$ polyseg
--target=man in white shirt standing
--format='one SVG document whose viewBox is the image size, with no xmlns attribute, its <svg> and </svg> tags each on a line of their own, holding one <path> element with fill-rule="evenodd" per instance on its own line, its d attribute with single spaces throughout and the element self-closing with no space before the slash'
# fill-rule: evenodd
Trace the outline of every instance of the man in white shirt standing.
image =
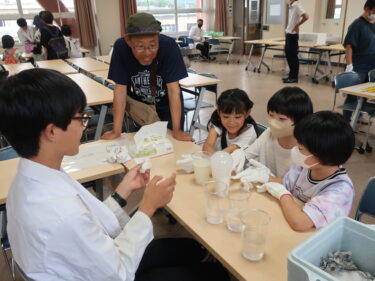
<svg viewBox="0 0 375 281">
<path fill-rule="evenodd" d="M 35 40 L 35 31 L 33 27 L 34 26 L 28 26 L 26 21 L 24 18 L 20 18 L 18 19 L 17 20 L 17 25 L 20 27 L 17 33 L 19 39 L 24 46 L 25 51 L 28 55 L 32 50 L 34 46 Z"/>
<path fill-rule="evenodd" d="M 197 22 L 197 26 L 192 27 L 189 32 L 189 37 L 193 39 L 195 43 L 197 49 L 201 51 L 202 56 L 207 59 L 211 59 L 209 57 L 209 43 L 204 41 L 206 40 L 205 39 L 203 35 L 202 25 L 203 27 L 203 19 L 198 19 Z"/>
<path fill-rule="evenodd" d="M 287 4 L 289 5 L 289 18 L 288 25 L 286 29 L 285 53 L 289 67 L 289 73 L 288 77 L 282 79 L 284 83 L 297 83 L 298 81 L 299 66 L 298 51 L 299 29 L 300 26 L 309 19 L 309 17 L 298 0 L 287 0 Z"/>
<path fill-rule="evenodd" d="M 7 200 L 8 234 L 14 260 L 29 279 L 41 281 L 79 280 L 144 281 L 173 280 L 208 280 L 213 275 L 214 280 L 229 280 L 225 270 L 216 264 L 201 262 L 206 253 L 194 239 L 163 239 L 153 240 L 153 227 L 150 219 L 156 210 L 170 202 L 176 182 L 174 174 L 162 181 L 162 176 L 154 176 L 149 182 L 150 170 L 141 173 L 141 165 L 137 165 L 128 172 L 116 189 L 104 202 L 100 201 L 64 171 L 60 166 L 64 157 L 78 154 L 82 133 L 90 118 L 83 111 L 86 105 L 86 97 L 78 85 L 68 77 L 56 71 L 37 68 L 20 72 L 4 81 L 0 90 L 0 130 L 21 157 L 16 175 L 11 185 Z M 134 190 L 139 189 L 147 184 L 137 212 L 130 218 L 122 208 L 126 205 L 126 200 Z"/>
</svg>

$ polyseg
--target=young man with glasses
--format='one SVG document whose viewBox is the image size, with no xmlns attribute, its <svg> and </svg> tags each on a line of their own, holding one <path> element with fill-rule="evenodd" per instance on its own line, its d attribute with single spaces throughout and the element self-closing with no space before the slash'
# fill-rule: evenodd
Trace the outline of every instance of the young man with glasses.
<svg viewBox="0 0 375 281">
<path fill-rule="evenodd" d="M 228 280 L 227 272 L 217 263 L 201 263 L 207 252 L 194 239 L 163 239 L 153 240 L 153 228 L 151 218 L 155 211 L 171 201 L 176 182 L 174 174 L 162 181 L 162 176 L 154 176 L 149 182 L 150 170 L 140 174 L 141 165 L 136 166 L 127 173 L 112 195 L 102 202 L 97 199 L 79 183 L 73 179 L 60 167 L 64 156 L 72 156 L 78 153 L 82 133 L 90 118 L 82 113 L 86 103 L 86 97 L 78 85 L 68 77 L 56 71 L 38 68 L 24 71 L 2 82 L 0 89 L 0 131 L 6 138 L 21 157 L 16 175 L 11 185 L 7 199 L 8 235 L 14 260 L 30 280 L 97 280 L 126 281 L 207 280 L 212 276 L 213 280 Z M 133 191 L 137 190 L 147 184 L 137 212 L 130 218 L 122 208 Z"/>
<path fill-rule="evenodd" d="M 108 77 L 116 83 L 114 94 L 113 107 L 114 117 L 113 130 L 104 134 L 103 139 L 111 139 L 119 137 L 122 131 L 122 127 L 125 109 L 129 110 L 131 116 L 131 108 L 126 106 L 129 101 L 126 96 L 131 97 L 130 101 L 134 100 L 149 105 L 154 105 L 158 118 L 162 121 L 168 121 L 168 128 L 173 130 L 173 135 L 177 140 L 188 141 L 193 141 L 192 137 L 188 134 L 183 132 L 183 101 L 179 81 L 188 76 L 179 48 L 174 39 L 161 34 L 161 24 L 151 14 L 143 13 L 137 13 L 129 18 L 127 25 L 125 37 L 117 40 L 114 45 Z M 142 112 L 136 112 L 136 114 L 147 114 Z"/>
</svg>

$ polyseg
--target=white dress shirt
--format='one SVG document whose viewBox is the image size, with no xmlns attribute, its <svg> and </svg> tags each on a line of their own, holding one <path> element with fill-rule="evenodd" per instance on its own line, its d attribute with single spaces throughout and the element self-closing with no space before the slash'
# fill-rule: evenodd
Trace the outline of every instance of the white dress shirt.
<svg viewBox="0 0 375 281">
<path fill-rule="evenodd" d="M 270 169 L 273 174 L 277 177 L 283 177 L 288 171 L 291 165 L 291 149 L 286 149 L 281 147 L 277 139 L 272 136 L 270 128 L 267 128 L 255 141 L 254 143 L 244 150 L 246 158 L 249 160 L 251 159 L 255 159 Z"/>
<path fill-rule="evenodd" d="M 129 281 L 134 279 L 135 274 L 146 247 L 153 238 L 153 228 L 149 217 L 142 212 L 138 212 L 130 219 L 112 198 L 108 198 L 104 204 L 96 198 L 80 184 L 63 171 L 56 170 L 26 159 L 21 158 L 16 176 L 13 181 L 7 199 L 8 233 L 13 255 L 17 263 L 28 277 L 39 281 L 66 280 L 125 280 Z"/>
<path fill-rule="evenodd" d="M 20 27 L 17 33 L 19 39 L 24 45 L 27 40 L 31 41 L 29 42 L 34 42 L 35 40 L 35 34 L 34 27 L 30 26 L 27 26 L 27 31 L 25 31 L 21 28 Z"/>
<path fill-rule="evenodd" d="M 286 33 L 289 34 L 296 34 L 296 32 L 292 30 L 294 30 L 294 29 L 301 20 L 302 15 L 306 13 L 301 4 L 300 1 L 296 1 L 291 5 L 289 5 L 289 18 L 288 25 L 286 29 Z"/>
<path fill-rule="evenodd" d="M 204 36 L 203 38 L 204 33 L 202 29 L 197 26 L 195 26 L 191 28 L 189 32 L 189 37 L 193 39 L 195 43 L 203 42 L 204 40 Z"/>
</svg>

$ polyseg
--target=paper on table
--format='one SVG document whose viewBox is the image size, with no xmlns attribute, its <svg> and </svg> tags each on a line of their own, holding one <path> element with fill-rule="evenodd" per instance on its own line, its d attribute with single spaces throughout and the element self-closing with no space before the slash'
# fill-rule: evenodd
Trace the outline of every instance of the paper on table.
<svg viewBox="0 0 375 281">
<path fill-rule="evenodd" d="M 74 156 L 65 156 L 62 163 L 62 168 L 68 173 L 92 167 L 108 162 L 106 160 L 108 152 L 115 146 L 123 146 L 127 147 L 130 154 L 133 158 L 134 152 L 134 145 L 128 140 L 115 140 L 108 142 L 102 142 L 95 144 L 80 147 L 80 150 L 78 154 Z"/>
<path fill-rule="evenodd" d="M 173 146 L 166 136 L 167 132 L 167 122 L 158 121 L 152 124 L 143 126 L 137 133 L 134 137 L 135 144 L 137 149 L 135 156 L 135 162 L 139 163 L 143 162 L 143 159 L 147 157 L 154 157 L 162 155 L 173 152 Z"/>
</svg>

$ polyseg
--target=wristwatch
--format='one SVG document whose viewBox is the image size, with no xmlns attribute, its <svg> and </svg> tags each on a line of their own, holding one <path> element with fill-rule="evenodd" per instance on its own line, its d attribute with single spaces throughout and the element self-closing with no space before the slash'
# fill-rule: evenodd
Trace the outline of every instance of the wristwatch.
<svg viewBox="0 0 375 281">
<path fill-rule="evenodd" d="M 111 195 L 111 196 L 120 206 L 122 208 L 127 205 L 127 201 L 120 196 L 117 192 L 113 192 Z"/>
</svg>

